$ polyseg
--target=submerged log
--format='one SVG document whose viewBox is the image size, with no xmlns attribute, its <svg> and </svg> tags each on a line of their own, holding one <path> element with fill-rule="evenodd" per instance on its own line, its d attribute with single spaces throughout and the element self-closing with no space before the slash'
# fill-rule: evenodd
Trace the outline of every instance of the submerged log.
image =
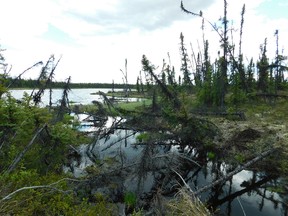
<svg viewBox="0 0 288 216">
<path fill-rule="evenodd" d="M 233 176 L 234 175 L 247 168 L 253 164 L 264 158 L 268 156 L 277 150 L 277 148 L 273 148 L 261 153 L 256 157 L 244 164 L 237 168 L 233 171 L 229 173 L 221 178 L 217 180 L 216 180 L 210 184 L 205 186 L 194 192 L 194 195 L 197 196 L 206 191 L 227 180 Z"/>
</svg>

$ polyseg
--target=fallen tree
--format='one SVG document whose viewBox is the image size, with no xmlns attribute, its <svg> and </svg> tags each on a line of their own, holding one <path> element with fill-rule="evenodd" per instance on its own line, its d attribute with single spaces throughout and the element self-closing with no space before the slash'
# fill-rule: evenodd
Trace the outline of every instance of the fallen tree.
<svg viewBox="0 0 288 216">
<path fill-rule="evenodd" d="M 194 192 L 194 195 L 197 196 L 206 191 L 227 180 L 233 176 L 234 175 L 238 173 L 247 168 L 253 164 L 259 161 L 268 156 L 277 150 L 279 148 L 272 148 L 268 150 L 261 153 L 256 157 L 244 164 L 240 166 L 231 172 L 221 178 L 217 180 L 216 180 L 210 184 L 207 185 Z"/>
</svg>

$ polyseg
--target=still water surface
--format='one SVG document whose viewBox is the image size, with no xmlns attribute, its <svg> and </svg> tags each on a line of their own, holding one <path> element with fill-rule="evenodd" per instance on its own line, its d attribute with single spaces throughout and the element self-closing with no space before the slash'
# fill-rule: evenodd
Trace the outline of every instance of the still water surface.
<svg viewBox="0 0 288 216">
<path fill-rule="evenodd" d="M 71 90 L 68 95 L 69 101 L 78 104 L 84 104 L 82 105 L 91 104 L 94 100 L 99 101 L 103 100 L 101 96 L 97 94 L 90 94 L 92 93 L 96 93 L 100 91 L 106 93 L 112 89 L 108 89 L 90 88 L 88 89 L 71 89 Z M 53 105 L 56 105 L 61 98 L 63 93 L 63 89 L 53 89 L 52 94 L 52 101 Z M 29 96 L 32 92 L 33 91 L 29 89 L 24 90 L 20 90 L 16 89 L 18 90 L 10 90 L 12 96 L 17 99 L 21 99 L 23 96 L 24 92 L 28 93 Z M 45 106 L 49 104 L 49 90 L 45 90 L 44 94 L 42 98 L 42 103 L 41 105 Z M 115 89 L 115 91 L 120 91 L 123 89 Z"/>
</svg>

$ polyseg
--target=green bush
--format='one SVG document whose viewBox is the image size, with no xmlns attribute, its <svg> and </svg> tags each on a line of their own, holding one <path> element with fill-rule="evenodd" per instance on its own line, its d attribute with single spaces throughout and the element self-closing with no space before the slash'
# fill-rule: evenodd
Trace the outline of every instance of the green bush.
<svg viewBox="0 0 288 216">
<path fill-rule="evenodd" d="M 134 208 L 136 205 L 137 197 L 135 193 L 131 192 L 126 192 L 124 195 L 124 200 L 125 204 L 129 207 L 127 208 Z"/>
</svg>

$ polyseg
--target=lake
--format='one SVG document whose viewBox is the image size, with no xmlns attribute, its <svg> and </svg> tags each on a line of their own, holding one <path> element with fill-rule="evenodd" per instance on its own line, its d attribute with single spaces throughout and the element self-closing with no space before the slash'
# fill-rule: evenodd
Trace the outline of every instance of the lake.
<svg viewBox="0 0 288 216">
<path fill-rule="evenodd" d="M 71 90 L 68 95 L 69 101 L 74 103 L 77 104 L 83 104 L 81 105 L 91 104 L 93 100 L 94 101 L 103 101 L 102 97 L 100 95 L 96 94 L 90 94 L 92 93 L 96 93 L 100 91 L 107 93 L 108 91 L 112 91 L 113 90 L 106 88 L 107 89 L 91 88 L 87 89 L 85 88 L 83 89 L 71 89 Z M 10 91 L 12 96 L 17 99 L 21 99 L 23 96 L 24 92 L 26 92 L 30 95 L 32 93 L 32 89 L 24 89 L 26 90 L 21 89 L 17 89 L 15 90 L 8 90 Z M 56 105 L 57 103 L 61 98 L 63 93 L 63 89 L 53 89 L 52 92 L 52 101 L 53 105 Z M 49 90 L 45 90 L 44 94 L 42 98 L 42 102 L 41 106 L 45 106 L 49 104 Z M 124 89 L 115 89 L 115 91 L 121 91 Z M 137 99 L 129 99 L 133 101 Z"/>
</svg>

